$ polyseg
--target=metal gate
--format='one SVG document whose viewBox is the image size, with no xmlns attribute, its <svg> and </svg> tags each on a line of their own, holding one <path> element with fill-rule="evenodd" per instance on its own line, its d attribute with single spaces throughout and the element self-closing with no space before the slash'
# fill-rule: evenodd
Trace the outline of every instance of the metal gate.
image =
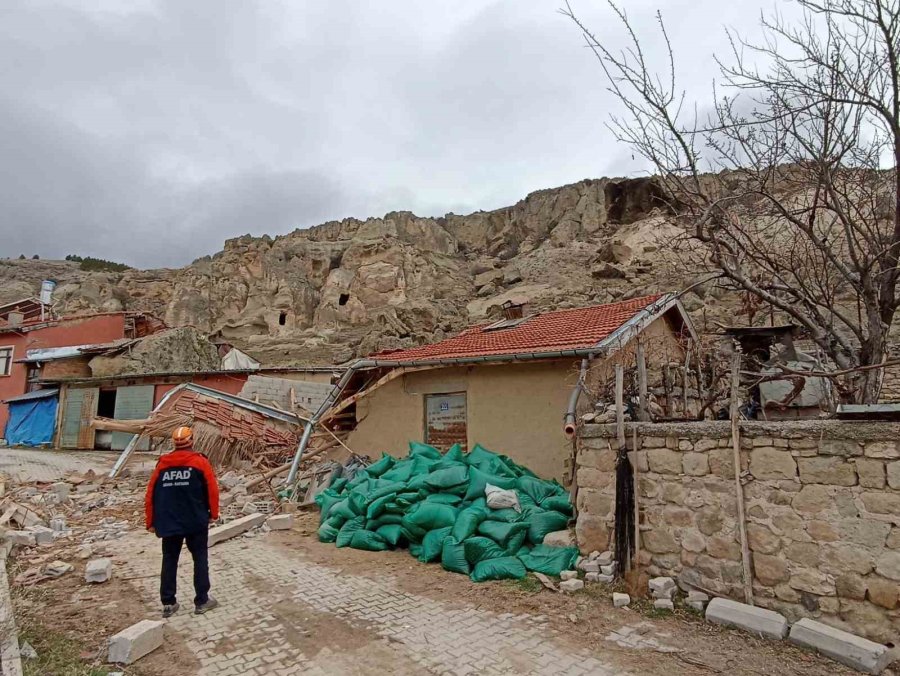
<svg viewBox="0 0 900 676">
<path fill-rule="evenodd" d="M 425 442 L 445 452 L 454 444 L 458 443 L 462 446 L 463 450 L 467 450 L 467 405 L 465 393 L 454 393 L 450 394 L 425 395 Z"/>
<path fill-rule="evenodd" d="M 114 419 L 121 420 L 146 419 L 152 410 L 155 387 L 151 385 L 144 385 L 140 386 L 117 387 L 114 411 Z M 126 432 L 114 432 L 112 436 L 111 449 L 123 451 L 133 435 Z M 149 439 L 142 438 L 136 450 L 147 450 L 149 446 Z"/>
<path fill-rule="evenodd" d="M 94 443 L 95 430 L 90 426 L 91 419 L 96 415 L 99 393 L 99 388 L 67 388 L 64 397 L 60 442 L 61 448 L 78 449 L 93 449 Z"/>
</svg>

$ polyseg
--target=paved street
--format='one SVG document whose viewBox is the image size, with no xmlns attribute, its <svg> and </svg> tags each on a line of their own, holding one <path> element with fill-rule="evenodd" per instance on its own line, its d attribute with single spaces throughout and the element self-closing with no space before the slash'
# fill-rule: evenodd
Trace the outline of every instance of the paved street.
<svg viewBox="0 0 900 676">
<path fill-rule="evenodd" d="M 73 473 L 84 473 L 91 469 L 98 474 L 105 474 L 110 470 L 119 456 L 119 452 L 95 451 L 62 451 L 0 447 L 0 473 L 20 482 L 30 481 L 53 482 L 58 481 Z M 152 468 L 157 458 L 149 454 L 135 455 L 126 467 L 130 470 Z"/>
<path fill-rule="evenodd" d="M 264 537 L 235 539 L 215 547 L 210 554 L 214 594 L 222 603 L 222 607 L 202 617 L 192 615 L 190 557 L 180 565 L 179 591 L 182 609 L 170 622 L 169 631 L 177 631 L 201 661 L 201 676 L 316 674 L 354 674 L 386 672 L 398 674 L 624 674 L 588 655 L 566 649 L 554 640 L 554 631 L 537 617 L 461 608 L 399 590 L 390 579 L 379 581 L 334 570 L 290 554 Z M 121 575 L 134 578 L 154 615 L 158 610 L 157 579 L 148 576 L 156 572 L 159 559 L 156 540 L 146 535 L 133 535 L 126 540 L 122 558 L 128 562 Z"/>
</svg>

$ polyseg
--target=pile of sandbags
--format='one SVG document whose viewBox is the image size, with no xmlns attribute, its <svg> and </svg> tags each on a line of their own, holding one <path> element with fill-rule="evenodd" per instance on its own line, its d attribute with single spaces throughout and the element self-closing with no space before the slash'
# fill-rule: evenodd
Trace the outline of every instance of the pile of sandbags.
<svg viewBox="0 0 900 676">
<path fill-rule="evenodd" d="M 411 441 L 409 456 L 399 460 L 385 453 L 381 459 L 353 476 L 351 480 L 339 478 L 315 498 L 321 510 L 320 541 L 372 551 L 405 547 L 422 562 L 440 561 L 445 569 L 469 575 L 473 581 L 523 578 L 528 570 L 553 575 L 572 568 L 579 552 L 573 547 L 550 547 L 542 544 L 546 534 L 565 528 L 573 512 L 567 493 L 557 482 L 539 479 L 527 469 L 478 445 L 465 454 L 457 444 L 445 454 L 430 446 Z"/>
</svg>

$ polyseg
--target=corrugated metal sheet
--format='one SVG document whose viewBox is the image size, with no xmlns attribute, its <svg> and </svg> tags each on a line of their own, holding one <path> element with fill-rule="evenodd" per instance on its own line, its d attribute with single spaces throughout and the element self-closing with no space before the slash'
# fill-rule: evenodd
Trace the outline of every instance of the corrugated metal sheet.
<svg viewBox="0 0 900 676">
<path fill-rule="evenodd" d="M 5 400 L 5 403 L 11 403 L 22 402 L 31 400 L 35 400 L 52 397 L 58 395 L 59 390 L 54 388 L 52 389 L 45 389 L 37 390 L 18 396 L 10 398 Z"/>
<path fill-rule="evenodd" d="M 153 408 L 155 385 L 141 385 L 139 386 L 129 386 L 117 388 L 114 412 L 114 418 L 118 420 L 130 420 L 147 418 Z M 113 432 L 111 450 L 124 450 L 133 435 L 122 432 Z M 137 448 L 139 450 L 147 450 L 149 446 L 149 439 L 143 438 Z"/>
<path fill-rule="evenodd" d="M 458 443 L 467 451 L 467 402 L 465 393 L 428 395 L 425 397 L 426 437 L 425 442 L 445 452 L 453 445 Z"/>
</svg>

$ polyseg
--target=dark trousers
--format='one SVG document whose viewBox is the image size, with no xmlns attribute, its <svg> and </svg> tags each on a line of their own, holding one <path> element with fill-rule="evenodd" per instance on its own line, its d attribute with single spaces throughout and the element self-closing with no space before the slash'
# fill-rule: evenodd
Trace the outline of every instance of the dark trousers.
<svg viewBox="0 0 900 676">
<path fill-rule="evenodd" d="M 187 547 L 193 558 L 193 581 L 195 593 L 194 603 L 198 606 L 207 602 L 210 585 L 208 567 L 208 530 L 189 535 L 181 535 L 162 537 L 162 564 L 160 584 L 160 596 L 163 605 L 173 605 L 176 601 L 178 563 L 183 544 L 186 543 Z"/>
</svg>

